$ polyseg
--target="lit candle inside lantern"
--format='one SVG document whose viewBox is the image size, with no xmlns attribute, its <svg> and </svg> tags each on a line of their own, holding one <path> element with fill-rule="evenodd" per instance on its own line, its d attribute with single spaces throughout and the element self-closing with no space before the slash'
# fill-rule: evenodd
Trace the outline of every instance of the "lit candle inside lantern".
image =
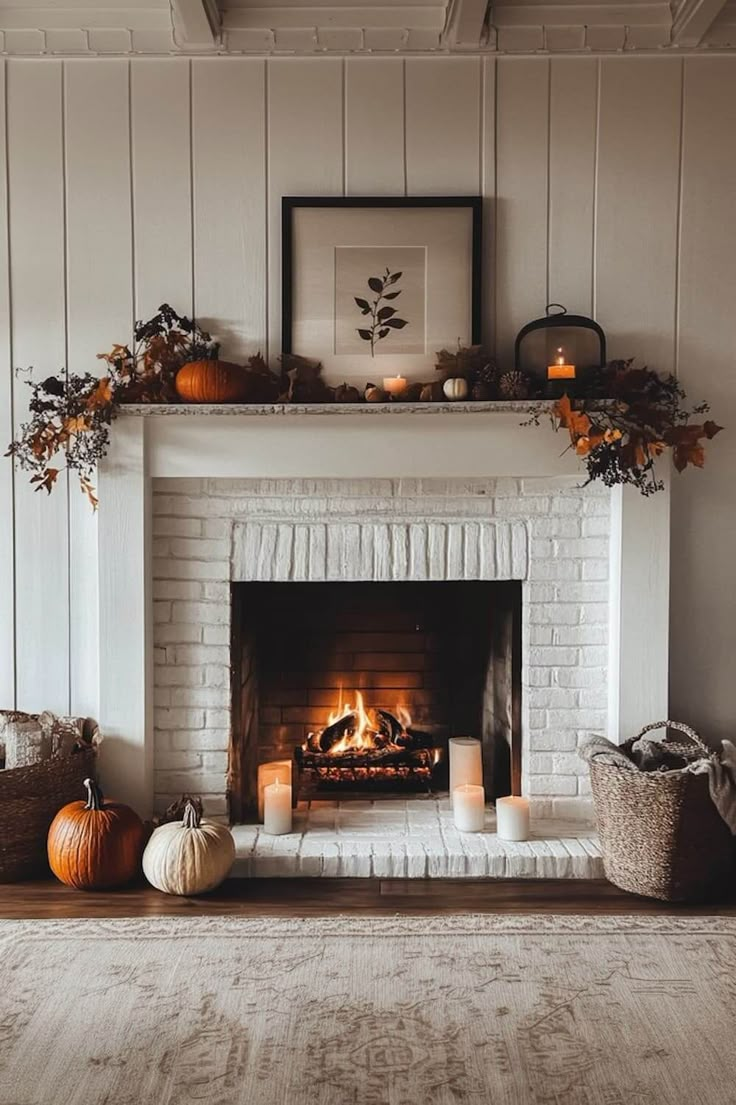
<svg viewBox="0 0 736 1105">
<path fill-rule="evenodd" d="M 291 785 L 292 779 L 292 764 L 290 760 L 282 760 L 262 764 L 258 766 L 257 781 L 258 805 L 258 818 L 262 823 L 264 816 L 264 790 L 266 786 L 276 781 Z"/>
<path fill-rule="evenodd" d="M 530 814 L 529 799 L 519 796 L 507 796 L 496 799 L 497 833 L 499 838 L 511 841 L 523 841 L 528 839 L 530 830 Z"/>
<path fill-rule="evenodd" d="M 264 832 L 273 835 L 282 835 L 292 832 L 292 787 L 277 780 L 264 788 Z"/>
<path fill-rule="evenodd" d="M 453 812 L 455 827 L 462 832 L 478 832 L 484 830 L 485 818 L 485 793 L 482 785 L 463 784 L 455 788 L 452 793 L 453 801 Z"/>
<path fill-rule="evenodd" d="M 408 385 L 407 379 L 398 374 L 394 377 L 387 377 L 383 379 L 383 389 L 390 395 L 395 397 L 401 395 L 406 389 Z"/>
<path fill-rule="evenodd" d="M 455 789 L 463 784 L 482 785 L 483 781 L 482 754 L 480 740 L 470 737 L 452 737 L 449 741 L 449 776 L 450 794 L 453 801 Z"/>
<path fill-rule="evenodd" d="M 565 363 L 565 355 L 561 346 L 557 350 L 554 363 L 548 366 L 548 379 L 574 379 L 576 375 L 576 365 Z"/>
</svg>

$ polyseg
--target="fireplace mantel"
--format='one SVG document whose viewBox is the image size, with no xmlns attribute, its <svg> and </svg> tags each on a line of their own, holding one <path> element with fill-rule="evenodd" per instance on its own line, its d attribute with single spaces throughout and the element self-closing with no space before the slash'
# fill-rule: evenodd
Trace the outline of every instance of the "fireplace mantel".
<svg viewBox="0 0 736 1105">
<path fill-rule="evenodd" d="M 397 405 L 384 408 L 364 406 L 209 408 L 176 407 L 127 409 L 114 427 L 110 453 L 99 472 L 99 616 L 100 716 L 106 735 L 101 768 L 118 796 L 148 814 L 152 803 L 153 729 L 151 555 L 151 480 L 157 477 L 203 479 L 417 479 L 478 480 L 496 478 L 581 482 L 581 468 L 563 440 L 544 426 L 537 430 L 519 425 L 529 404 L 440 404 L 430 406 Z M 631 489 L 614 488 L 611 494 L 609 666 L 608 732 L 614 740 L 624 739 L 646 722 L 667 716 L 669 581 L 669 490 L 646 499 Z"/>
</svg>

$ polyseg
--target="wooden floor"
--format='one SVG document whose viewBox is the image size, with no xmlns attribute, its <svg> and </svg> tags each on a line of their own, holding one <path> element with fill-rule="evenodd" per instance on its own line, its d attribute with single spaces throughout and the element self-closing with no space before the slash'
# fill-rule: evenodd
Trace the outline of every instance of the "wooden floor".
<svg viewBox="0 0 736 1105">
<path fill-rule="evenodd" d="M 341 913 L 357 913 L 366 915 L 492 912 L 532 913 L 702 915 L 736 915 L 736 887 L 727 899 L 696 906 L 677 906 L 640 899 L 620 891 L 602 880 L 405 880 L 304 878 L 286 879 L 230 880 L 215 893 L 196 899 L 169 897 L 142 883 L 121 890 L 91 893 L 77 892 L 51 879 L 0 886 L 0 919 L 10 919 L 222 915 L 229 916 L 322 916 Z"/>
</svg>

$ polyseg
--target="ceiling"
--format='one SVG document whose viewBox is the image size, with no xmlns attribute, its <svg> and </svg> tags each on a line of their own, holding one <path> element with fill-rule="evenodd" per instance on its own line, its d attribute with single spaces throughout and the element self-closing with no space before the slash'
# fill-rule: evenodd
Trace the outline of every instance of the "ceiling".
<svg viewBox="0 0 736 1105">
<path fill-rule="evenodd" d="M 483 52 L 508 54 L 718 50 L 736 48 L 736 0 L 551 0 L 340 0 L 330 5 L 309 0 L 16 0 L 0 3 L 0 53 L 18 56 L 59 56 L 153 54 L 326 54 L 446 53 Z"/>
</svg>

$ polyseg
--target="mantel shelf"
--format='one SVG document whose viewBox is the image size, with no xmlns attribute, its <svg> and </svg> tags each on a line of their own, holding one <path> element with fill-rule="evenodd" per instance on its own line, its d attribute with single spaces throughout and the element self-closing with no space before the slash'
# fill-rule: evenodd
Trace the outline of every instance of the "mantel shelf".
<svg viewBox="0 0 736 1105">
<path fill-rule="evenodd" d="M 329 404 L 314 403 L 306 404 L 289 403 L 271 404 L 155 404 L 124 405 L 120 409 L 121 414 L 147 417 L 158 416 L 200 417 L 205 416 L 225 416 L 290 417 L 306 415 L 359 416 L 375 416 L 499 414 L 528 414 L 533 410 L 542 407 L 551 409 L 553 400 L 415 403 L 396 402 L 371 404 L 367 403 Z"/>
</svg>

